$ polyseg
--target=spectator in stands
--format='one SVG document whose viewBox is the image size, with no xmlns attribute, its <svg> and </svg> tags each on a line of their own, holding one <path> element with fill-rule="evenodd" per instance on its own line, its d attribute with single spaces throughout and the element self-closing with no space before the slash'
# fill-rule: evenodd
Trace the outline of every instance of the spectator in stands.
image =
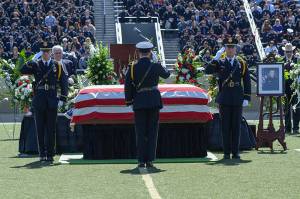
<svg viewBox="0 0 300 199">
<path fill-rule="evenodd" d="M 48 15 L 45 19 L 45 25 L 49 27 L 51 27 L 55 26 L 56 22 L 56 18 L 53 16 L 53 12 L 51 10 L 50 12 L 49 10 Z"/>
<path fill-rule="evenodd" d="M 272 2 L 271 0 L 267 0 L 263 10 L 265 12 L 269 12 L 271 14 L 275 11 L 275 7 Z"/>
<path fill-rule="evenodd" d="M 283 31 L 283 27 L 280 22 L 280 20 L 278 17 L 275 21 L 275 24 L 273 26 L 273 30 L 276 36 L 276 40 L 277 42 L 281 41 Z"/>
<path fill-rule="evenodd" d="M 84 49 L 84 53 L 81 55 L 84 55 L 80 58 L 78 66 L 79 69 L 86 69 L 87 67 L 87 61 L 90 56 L 91 55 L 89 46 L 85 45 Z"/>
<path fill-rule="evenodd" d="M 96 31 L 96 29 L 94 25 L 92 24 L 90 19 L 88 19 L 87 21 L 86 19 L 85 26 L 88 28 L 86 28 L 88 32 L 91 32 L 93 36 L 94 37 L 95 37 Z"/>
<path fill-rule="evenodd" d="M 163 27 L 166 29 L 173 29 L 177 28 L 178 21 L 176 13 L 174 12 L 173 11 L 172 5 L 168 5 L 167 7 L 167 11 L 164 13 L 162 18 L 163 20 Z"/>
<path fill-rule="evenodd" d="M 85 41 L 86 43 L 87 48 L 88 46 L 89 52 L 90 54 L 94 54 L 96 49 L 95 48 L 90 38 L 88 36 Z"/>
<path fill-rule="evenodd" d="M 17 60 L 18 62 L 19 56 L 19 51 L 17 47 L 13 47 L 12 54 L 12 59 L 11 57 L 12 62 L 16 64 Z"/>
<path fill-rule="evenodd" d="M 5 52 L 3 47 L 0 43 L 0 58 L 5 59 L 9 59 L 9 55 Z"/>
<path fill-rule="evenodd" d="M 278 54 L 278 50 L 275 44 L 274 40 L 272 40 L 272 42 L 271 40 L 269 44 L 265 49 L 266 56 L 267 55 L 271 53 L 273 53 Z"/>
<path fill-rule="evenodd" d="M 272 31 L 272 27 L 269 20 L 265 20 L 261 28 L 262 41 L 264 42 L 268 41 L 268 36 L 271 31 Z"/>
<path fill-rule="evenodd" d="M 45 40 L 50 41 L 54 44 L 62 44 L 65 51 L 72 52 L 72 42 L 68 43 L 70 41 L 74 38 L 73 52 L 76 50 L 79 59 L 81 55 L 79 51 L 86 37 L 90 37 L 92 42 L 95 43 L 95 35 L 94 18 L 92 13 L 93 9 L 93 0 L 67 0 L 53 1 L 55 0 L 43 1 L 39 0 L 35 1 L 9 1 L 8 0 L 0 2 L 0 43 L 4 49 L 4 52 L 0 56 L 16 60 L 18 56 L 18 52 L 24 49 L 27 54 L 38 53 L 40 52 L 40 48 Z M 65 37 L 67 41 L 63 40 Z"/>
</svg>

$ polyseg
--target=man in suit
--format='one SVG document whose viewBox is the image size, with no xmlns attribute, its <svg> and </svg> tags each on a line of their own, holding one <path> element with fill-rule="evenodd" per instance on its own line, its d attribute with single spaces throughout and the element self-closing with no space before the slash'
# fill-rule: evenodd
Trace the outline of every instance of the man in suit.
<svg viewBox="0 0 300 199">
<path fill-rule="evenodd" d="M 146 167 L 149 168 L 153 167 L 153 162 L 156 155 L 156 151 L 158 132 L 159 114 L 159 110 L 163 107 L 160 92 L 158 88 L 159 77 L 168 78 L 170 75 L 169 71 L 159 63 L 153 63 L 151 60 L 152 55 L 151 50 L 153 48 L 153 44 L 149 42 L 139 42 L 136 46 L 139 52 L 139 59 L 136 63 L 132 63 L 126 74 L 125 83 L 125 100 L 127 106 L 133 106 L 137 146 L 138 167 L 142 168 Z"/>
<path fill-rule="evenodd" d="M 76 69 L 72 61 L 68 59 L 63 59 L 63 48 L 61 46 L 57 45 L 52 47 L 52 52 L 54 60 L 59 64 L 57 65 L 61 65 L 63 70 L 68 77 L 76 74 Z"/>
<path fill-rule="evenodd" d="M 251 89 L 251 82 L 249 73 L 248 69 L 244 60 L 236 56 L 236 44 L 239 42 L 235 39 L 230 37 L 224 40 L 225 48 L 224 47 L 219 50 L 213 60 L 206 66 L 205 71 L 208 74 L 214 74 L 218 76 L 218 82 L 219 92 L 216 98 L 216 101 L 219 105 L 219 110 L 221 119 L 224 156 L 224 159 L 230 159 L 230 153 L 232 153 L 232 159 L 240 159 L 239 151 L 239 147 L 241 130 L 242 108 L 243 106 L 247 106 L 250 99 Z M 221 55 L 225 52 L 226 50 L 226 57 L 223 59 L 221 59 Z"/>
<path fill-rule="evenodd" d="M 294 91 L 291 86 L 294 80 L 290 78 L 289 74 L 292 69 L 297 62 L 297 58 L 294 55 L 294 51 L 296 47 L 291 44 L 292 43 L 288 43 L 283 47 L 282 48 L 283 50 L 285 55 L 283 61 L 284 61 L 285 79 L 285 95 L 286 99 L 285 108 L 285 129 L 286 133 L 291 133 L 298 134 L 299 132 L 300 109 L 299 107 L 293 110 L 292 108 L 296 103 L 297 99 L 298 95 L 297 97 L 296 95 L 292 98 Z M 293 121 L 293 129 L 292 126 L 292 119 Z"/>
<path fill-rule="evenodd" d="M 44 45 L 41 49 L 42 53 L 41 59 L 35 61 L 31 61 L 25 64 L 21 69 L 21 73 L 24 74 L 34 75 L 35 81 L 36 83 L 34 87 L 34 95 L 32 103 L 34 110 L 35 123 L 37 131 L 38 144 L 40 160 L 42 162 L 46 161 L 52 163 L 55 152 L 54 145 L 55 147 L 55 135 L 57 114 L 57 110 L 58 106 L 62 106 L 65 101 L 66 101 L 68 93 L 68 84 L 67 77 L 62 68 L 58 63 L 51 59 L 50 53 L 51 51 L 51 47 L 49 43 L 44 43 Z M 61 94 L 58 98 L 57 93 L 57 89 L 58 85 L 61 89 Z"/>
</svg>

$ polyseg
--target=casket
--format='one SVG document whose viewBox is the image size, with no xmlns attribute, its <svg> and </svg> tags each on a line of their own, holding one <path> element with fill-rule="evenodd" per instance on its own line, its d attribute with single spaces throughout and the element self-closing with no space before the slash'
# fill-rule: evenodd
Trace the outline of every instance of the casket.
<svg viewBox="0 0 300 199">
<path fill-rule="evenodd" d="M 133 123 L 133 112 L 131 107 L 125 106 L 124 85 L 100 85 L 98 86 L 93 86 L 87 87 L 81 90 L 75 99 L 75 109 L 74 107 L 72 122 L 79 124 L 120 124 Z M 161 93 L 162 99 L 164 106 L 160 113 L 160 123 L 204 123 L 213 119 L 209 106 L 208 108 L 209 97 L 206 90 L 189 84 L 163 84 L 158 86 Z"/>
</svg>

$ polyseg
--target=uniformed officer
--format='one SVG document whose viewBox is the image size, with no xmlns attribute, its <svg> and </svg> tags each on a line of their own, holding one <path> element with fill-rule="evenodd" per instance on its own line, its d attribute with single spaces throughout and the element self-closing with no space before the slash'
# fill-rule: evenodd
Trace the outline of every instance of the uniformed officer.
<svg viewBox="0 0 300 199">
<path fill-rule="evenodd" d="M 31 61 L 24 65 L 21 69 L 21 74 L 29 74 L 34 75 L 35 81 L 34 91 L 34 95 L 32 103 L 34 110 L 35 123 L 37 131 L 38 144 L 40 160 L 42 162 L 46 161 L 53 162 L 53 158 L 55 154 L 54 145 L 55 147 L 55 134 L 56 126 L 57 110 L 58 106 L 62 106 L 66 100 L 68 92 L 68 83 L 67 78 L 64 72 L 61 67 L 59 67 L 58 63 L 51 59 L 50 55 L 52 46 L 48 43 L 44 43 L 44 45 L 41 49 L 42 53 L 41 59 L 36 61 Z M 61 89 L 61 94 L 58 98 L 57 93 L 57 89 L 58 85 Z"/>
<path fill-rule="evenodd" d="M 242 110 L 242 106 L 247 106 L 250 99 L 251 89 L 251 82 L 249 72 L 246 64 L 244 60 L 236 56 L 236 44 L 238 43 L 236 39 L 230 37 L 225 39 L 224 38 L 225 49 L 224 47 L 219 50 L 213 60 L 206 66 L 205 71 L 208 74 L 215 74 L 218 78 L 218 82 L 219 92 L 216 98 L 216 101 L 219 105 L 220 116 L 221 118 L 223 145 L 224 155 L 224 159 L 230 159 L 230 153 L 232 153 L 232 159 L 240 159 L 239 148 L 241 128 Z M 226 52 L 226 56 L 222 60 L 221 57 L 225 50 Z"/>
<path fill-rule="evenodd" d="M 285 127 L 286 133 L 291 133 L 292 131 L 296 134 L 299 133 L 300 108 L 299 107 L 294 110 L 292 108 L 296 102 L 296 100 L 297 96 L 292 97 L 294 92 L 294 91 L 291 87 L 292 84 L 294 80 L 290 78 L 289 73 L 291 69 L 295 66 L 293 65 L 297 63 L 297 59 L 294 55 L 294 51 L 296 47 L 291 44 L 292 43 L 288 43 L 283 47 L 282 48 L 283 50 L 285 55 L 284 59 L 285 79 L 285 93 L 286 97 L 285 110 Z M 292 118 L 293 120 L 293 129 L 292 126 Z"/>
<path fill-rule="evenodd" d="M 156 151 L 158 131 L 159 114 L 159 110 L 163 107 L 160 92 L 158 88 L 159 77 L 168 78 L 170 75 L 169 71 L 164 68 L 160 63 L 155 63 L 150 60 L 152 56 L 151 51 L 153 44 L 149 42 L 140 42 L 135 46 L 138 50 L 140 59 L 135 63 L 131 64 L 126 74 L 125 83 L 125 100 L 127 106 L 133 106 L 135 125 L 137 148 L 138 167 L 153 167 L 153 162 L 156 155 Z"/>
</svg>

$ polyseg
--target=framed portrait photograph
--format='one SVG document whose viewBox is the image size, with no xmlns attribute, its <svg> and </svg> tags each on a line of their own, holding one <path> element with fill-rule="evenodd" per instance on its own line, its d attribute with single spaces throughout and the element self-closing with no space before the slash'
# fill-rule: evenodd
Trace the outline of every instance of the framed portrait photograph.
<svg viewBox="0 0 300 199">
<path fill-rule="evenodd" d="M 257 81 L 258 79 L 257 86 L 257 95 L 260 96 L 280 96 L 284 95 L 284 73 L 283 64 L 281 63 L 260 63 L 259 65 L 258 63 L 257 74 Z"/>
</svg>

